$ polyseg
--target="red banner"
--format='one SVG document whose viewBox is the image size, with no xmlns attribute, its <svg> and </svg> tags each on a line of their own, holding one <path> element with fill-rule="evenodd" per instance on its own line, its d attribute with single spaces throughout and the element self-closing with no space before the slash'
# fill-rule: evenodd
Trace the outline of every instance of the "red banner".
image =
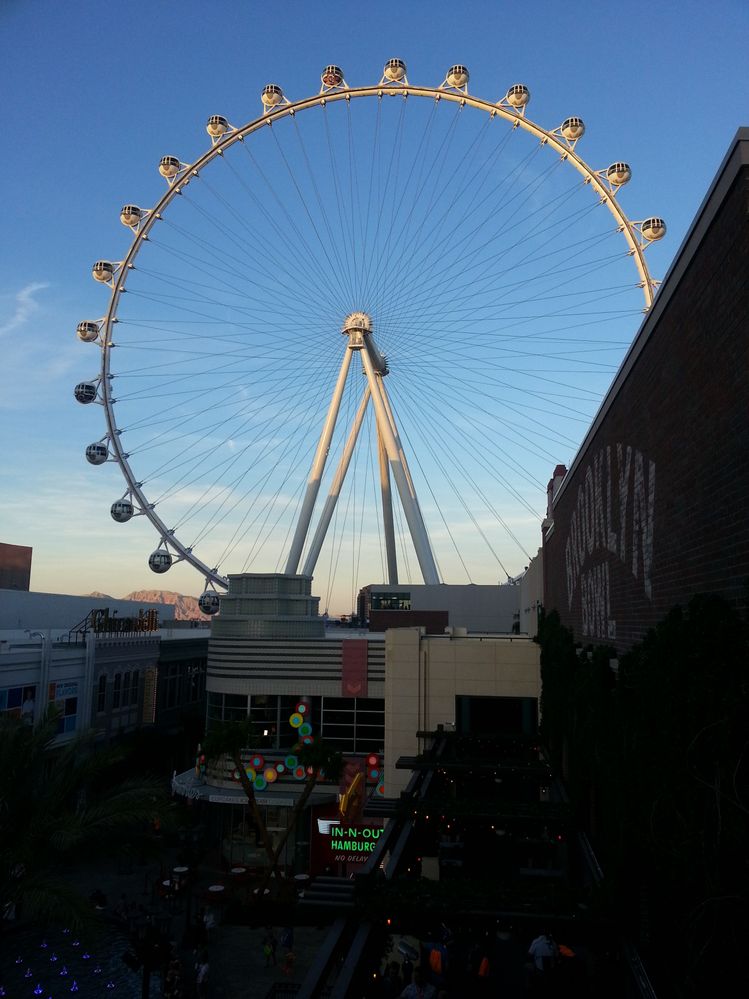
<svg viewBox="0 0 749 999">
<path fill-rule="evenodd" d="M 343 639 L 342 644 L 342 697 L 367 697 L 367 679 L 368 641 L 364 639 Z"/>
</svg>

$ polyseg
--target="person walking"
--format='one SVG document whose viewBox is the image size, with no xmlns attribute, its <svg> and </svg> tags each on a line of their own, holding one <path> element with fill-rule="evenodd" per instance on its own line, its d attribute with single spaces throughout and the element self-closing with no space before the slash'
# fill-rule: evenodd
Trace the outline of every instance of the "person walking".
<svg viewBox="0 0 749 999">
<path fill-rule="evenodd" d="M 196 966 L 196 993 L 199 999 L 204 999 L 207 995 L 209 972 L 210 971 L 207 951 L 203 951 Z"/>
<path fill-rule="evenodd" d="M 528 957 L 532 962 L 536 972 L 545 973 L 549 972 L 556 966 L 559 955 L 558 947 L 551 933 L 547 931 L 543 933 L 533 940 L 528 951 Z"/>
</svg>

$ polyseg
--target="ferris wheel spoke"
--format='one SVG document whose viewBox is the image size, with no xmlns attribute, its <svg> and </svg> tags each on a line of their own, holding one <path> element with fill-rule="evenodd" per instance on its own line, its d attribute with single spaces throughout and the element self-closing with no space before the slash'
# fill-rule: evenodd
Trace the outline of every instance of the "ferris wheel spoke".
<svg viewBox="0 0 749 999">
<path fill-rule="evenodd" d="M 245 409 L 238 414 L 228 413 L 224 419 L 211 427 L 209 431 L 190 444 L 186 459 L 181 452 L 159 470 L 160 474 L 173 473 L 181 467 L 188 466 L 186 470 L 172 485 L 169 490 L 157 497 L 157 503 L 176 494 L 179 488 L 193 484 L 187 477 L 197 469 L 205 458 L 214 456 L 227 447 L 230 452 L 221 460 L 201 470 L 201 475 L 209 476 L 236 463 L 251 449 L 263 442 L 263 432 L 270 441 L 275 441 L 275 414 L 258 424 L 254 420 L 256 414 L 265 411 L 270 400 L 262 398 L 252 410 Z M 231 422 L 229 433 L 215 440 L 216 433 Z M 300 404 L 306 399 L 302 391 L 304 384 L 300 382 L 297 389 Z M 201 444 L 207 438 L 210 442 L 203 451 L 198 450 Z M 249 430 L 254 434 L 245 441 L 242 435 Z M 189 427 L 190 421 L 185 419 L 182 425 Z M 315 394 L 309 391 L 308 396 L 315 398 Z M 237 423 L 238 416 L 244 417 L 242 421 Z M 144 448 L 139 448 L 139 453 L 143 452 Z"/>
<path fill-rule="evenodd" d="M 389 252 L 379 254 L 375 279 L 380 301 L 385 294 L 392 296 L 393 279 L 388 280 L 389 273 L 394 270 L 396 275 L 404 270 L 404 261 L 410 263 L 409 255 L 401 249 L 400 242 L 401 236 L 408 233 L 416 208 L 420 206 L 423 197 L 426 205 L 426 193 L 432 177 L 438 176 L 440 164 L 447 154 L 459 119 L 458 114 L 454 115 L 451 123 L 433 155 L 427 155 L 433 135 L 433 126 L 436 119 L 436 103 L 435 114 L 429 121 L 429 129 L 425 131 L 423 152 L 412 165 L 400 190 L 400 196 L 396 202 L 394 197 L 388 226 L 384 234 L 384 242 Z M 411 207 L 405 219 L 401 221 L 401 210 L 410 189 L 413 179 L 413 193 L 410 197 Z M 399 189 L 396 183 L 394 193 Z"/>
<path fill-rule="evenodd" d="M 335 243 L 330 234 L 330 243 L 326 244 L 321 235 L 302 188 L 293 171 L 279 140 L 277 131 L 272 128 L 272 135 L 279 155 L 306 217 L 310 225 L 321 254 L 321 259 L 328 261 L 334 251 Z M 342 312 L 347 298 L 347 293 L 339 272 L 339 268 L 331 268 L 329 272 L 335 281 L 339 304 Z M 313 174 L 310 169 L 310 176 L 314 193 L 319 196 Z M 322 216 L 325 225 L 329 228 L 324 212 Z"/>
<path fill-rule="evenodd" d="M 331 269 L 323 264 L 315 253 L 292 215 L 277 193 L 276 185 L 271 182 L 253 154 L 247 143 L 242 143 L 243 147 L 251 164 L 260 178 L 272 201 L 280 211 L 283 225 L 270 216 L 272 231 L 276 233 L 295 260 L 313 283 L 317 282 L 321 290 L 325 292 L 330 308 L 339 313 L 343 310 L 340 298 L 340 289 L 335 287 L 331 279 Z M 287 228 L 289 235 L 284 235 Z"/>
<path fill-rule="evenodd" d="M 515 221 L 513 226 L 509 225 L 542 185 L 550 172 L 558 165 L 554 164 L 523 190 L 524 197 L 517 201 L 513 210 L 506 218 L 502 216 L 500 207 L 487 214 L 485 219 L 466 235 L 460 233 L 460 223 L 454 233 L 454 239 L 459 240 L 467 239 L 475 240 L 479 232 L 495 219 L 499 219 L 500 225 L 497 230 L 482 233 L 482 241 L 472 244 L 471 262 L 457 268 L 452 261 L 443 259 L 439 265 L 432 268 L 427 287 L 433 287 L 444 283 L 448 274 L 452 282 L 460 280 L 463 275 L 476 271 L 481 272 L 486 266 L 486 260 L 480 255 L 485 251 L 493 249 L 498 239 L 505 236 L 514 228 L 521 228 L 528 220 L 523 216 Z M 394 307 L 398 307 L 400 299 L 412 289 L 417 281 L 415 276 L 412 281 L 401 289 L 400 298 L 394 302 Z M 500 242 L 500 249 L 489 255 L 491 259 L 501 258 L 505 251 Z M 533 210 L 533 214 L 541 214 L 546 210 L 546 206 L 540 206 Z M 510 198 L 508 204 L 517 199 Z"/>
<path fill-rule="evenodd" d="M 299 289 L 300 298 L 310 298 L 314 307 L 319 308 L 316 303 L 321 302 L 326 310 L 336 312 L 332 287 L 326 285 L 325 276 L 315 272 L 309 266 L 309 257 L 301 253 L 295 242 L 284 235 L 282 227 L 270 216 L 276 233 L 282 244 L 277 248 L 267 241 L 262 251 L 266 259 L 256 265 L 256 274 L 265 276 L 266 309 L 278 298 L 279 278 L 285 277 L 290 287 Z M 253 234 L 243 216 L 233 208 L 225 197 L 204 181 L 204 185 L 213 196 L 216 202 L 226 210 L 232 220 L 247 230 L 247 236 L 240 236 L 231 227 L 196 204 L 196 209 L 206 221 L 219 231 L 227 234 L 240 253 L 240 260 L 253 260 L 256 255 L 256 247 L 252 241 Z M 237 174 L 230 165 L 229 170 Z"/>
<path fill-rule="evenodd" d="M 243 217 L 229 206 L 230 219 L 240 224 L 240 232 L 236 231 L 216 216 L 216 211 L 209 211 L 185 191 L 181 193 L 184 201 L 206 225 L 217 232 L 236 252 L 232 255 L 213 241 L 195 236 L 190 232 L 190 239 L 235 271 L 237 259 L 254 262 L 256 275 L 267 274 L 269 262 L 275 274 L 285 276 L 288 282 L 295 281 L 291 287 L 298 288 L 301 294 L 313 304 L 321 303 L 319 282 L 314 274 L 310 272 L 305 258 L 299 254 L 293 242 L 287 245 L 282 229 L 267 212 L 232 164 L 227 162 L 228 170 L 237 180 L 258 210 L 271 220 L 277 233 L 283 240 L 283 253 L 277 252 L 272 245 L 265 244 L 262 257 L 257 251 L 257 244 Z M 204 179 L 202 187 L 209 191 L 217 205 L 227 209 L 227 201 Z M 277 283 L 266 281 L 265 285 L 255 282 L 265 289 L 269 297 L 277 292 Z M 292 268 L 290 260 L 295 263 Z M 331 307 L 328 300 L 327 307 Z"/>
<path fill-rule="evenodd" d="M 380 313 L 383 293 L 383 269 L 393 259 L 400 261 L 400 255 L 391 254 L 386 232 L 392 231 L 392 222 L 395 212 L 402 147 L 402 138 L 406 119 L 407 101 L 403 100 L 396 131 L 393 137 L 391 153 L 388 162 L 384 186 L 381 188 L 381 163 L 378 163 L 378 200 L 380 205 L 373 240 L 373 252 L 370 269 L 364 291 L 365 301 L 376 314 Z M 427 158 L 426 151 L 429 146 L 437 109 L 435 102 L 427 115 L 409 167 L 406 172 L 406 179 L 401 194 L 401 201 L 412 182 L 417 190 Z M 383 230 L 383 222 L 389 213 L 391 221 L 389 229 Z"/>
<path fill-rule="evenodd" d="M 476 485 L 470 477 L 462 478 L 459 484 L 450 469 L 461 466 L 454 453 L 450 453 L 451 467 L 447 466 L 434 446 L 432 441 L 422 438 L 426 450 L 431 456 L 434 463 L 444 477 L 458 503 L 495 560 L 505 574 L 509 575 L 505 567 L 486 533 L 479 523 L 475 513 L 474 505 L 468 502 L 465 495 L 466 482 L 472 486 Z"/>
<path fill-rule="evenodd" d="M 450 467 L 462 471 L 462 479 L 470 484 L 474 492 L 480 499 L 484 507 L 517 545 L 526 557 L 530 557 L 520 541 L 512 530 L 496 509 L 494 504 L 488 499 L 485 491 L 465 464 L 464 457 L 466 453 L 464 448 L 460 445 L 450 452 Z M 473 520 L 474 512 L 463 499 L 462 490 L 454 489 L 462 504 Z M 485 470 L 489 470 L 493 480 L 500 485 L 507 487 L 507 483 L 494 471 L 484 465 Z M 444 470 L 444 464 L 431 443 L 429 448 L 440 468 Z M 526 507 L 533 516 L 538 515 L 530 506 Z M 482 536 L 489 545 L 488 539 L 482 530 Z M 412 425 L 418 426 L 418 422 L 412 418 Z M 447 440 L 452 439 L 452 433 Z M 444 438 L 440 444 L 445 443 Z M 419 453 L 417 448 L 414 453 Z"/>
<path fill-rule="evenodd" d="M 450 245 L 462 246 L 469 245 L 472 239 L 480 229 L 481 225 L 467 232 L 460 232 L 480 209 L 483 202 L 476 199 L 476 206 L 472 209 L 463 213 L 459 222 L 450 235 Z M 501 177 L 485 200 L 488 202 L 499 195 L 500 191 L 527 170 L 539 151 L 538 146 L 529 152 L 526 157 L 507 174 Z M 441 245 L 435 242 L 426 248 L 422 249 L 412 267 L 418 266 L 427 257 L 431 261 Z M 487 216 L 485 212 L 484 224 L 488 224 L 494 216 L 499 215 L 506 206 L 506 202 L 496 202 L 494 210 Z M 409 290 L 414 281 L 410 281 L 404 290 L 404 281 L 399 289 L 399 297 L 393 304 L 394 309 L 398 307 L 405 290 Z M 405 255 L 411 255 L 413 248 L 410 243 L 405 249 Z"/>
<path fill-rule="evenodd" d="M 430 256 L 430 247 L 444 247 L 442 227 L 439 217 L 435 218 L 442 198 L 448 198 L 451 187 L 455 188 L 452 178 L 468 171 L 470 162 L 476 158 L 482 143 L 488 134 L 489 121 L 488 117 L 471 142 L 467 143 L 462 157 L 455 164 L 448 162 L 461 117 L 459 105 L 433 159 L 431 168 L 414 198 L 405 221 L 397 226 L 393 238 L 395 252 L 411 262 L 410 272 L 415 274 L 414 283 L 419 279 L 420 267 L 413 259 L 412 246 L 418 246 L 424 256 Z M 396 305 L 400 299 L 400 292 L 405 279 L 406 269 L 401 267 L 388 288 L 388 295 Z M 459 188 L 453 191 L 452 200 L 443 214 L 443 219 L 448 216 L 465 189 Z M 430 231 L 427 238 L 423 237 L 424 229 L 428 224 Z M 417 222 L 415 229 L 411 231 L 413 222 Z M 400 253 L 401 239 L 403 248 Z"/>
</svg>

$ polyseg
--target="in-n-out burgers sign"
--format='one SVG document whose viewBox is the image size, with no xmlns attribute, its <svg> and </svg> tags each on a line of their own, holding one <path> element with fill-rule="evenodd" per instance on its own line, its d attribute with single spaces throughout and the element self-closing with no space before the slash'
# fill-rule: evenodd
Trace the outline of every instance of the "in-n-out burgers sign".
<svg viewBox="0 0 749 999">
<path fill-rule="evenodd" d="M 578 477 L 579 484 L 575 505 L 571 515 L 564 549 L 568 606 L 571 611 L 578 588 L 580 593 L 582 634 L 609 639 L 616 639 L 616 621 L 611 608 L 610 563 L 616 561 L 628 568 L 635 580 L 640 580 L 647 600 L 652 600 L 652 575 L 655 490 L 655 463 L 631 446 L 619 443 L 601 449 Z"/>
<path fill-rule="evenodd" d="M 377 842 L 383 831 L 381 827 L 365 825 L 358 825 L 340 824 L 339 820 L 325 819 L 317 819 L 318 832 L 325 842 L 325 846 L 330 853 L 330 860 L 340 862 L 365 863 L 375 849 Z"/>
</svg>

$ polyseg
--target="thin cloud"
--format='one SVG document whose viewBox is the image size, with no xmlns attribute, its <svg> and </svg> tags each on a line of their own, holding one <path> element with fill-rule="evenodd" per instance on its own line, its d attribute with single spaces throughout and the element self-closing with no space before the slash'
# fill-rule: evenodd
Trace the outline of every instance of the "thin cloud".
<svg viewBox="0 0 749 999">
<path fill-rule="evenodd" d="M 0 325 L 0 336 L 4 336 L 26 324 L 31 317 L 39 308 L 39 304 L 34 297 L 37 293 L 49 287 L 49 282 L 32 282 L 22 288 L 15 296 L 15 310 L 11 317 Z"/>
</svg>

